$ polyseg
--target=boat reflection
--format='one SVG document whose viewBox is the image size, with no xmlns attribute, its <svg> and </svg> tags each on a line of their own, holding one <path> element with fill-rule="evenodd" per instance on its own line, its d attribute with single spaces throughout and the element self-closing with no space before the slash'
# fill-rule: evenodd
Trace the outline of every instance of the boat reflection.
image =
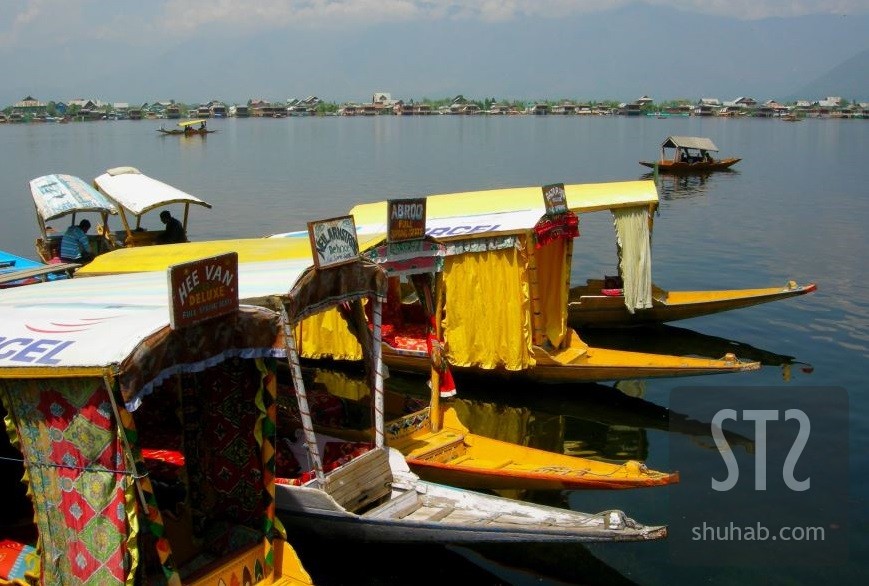
<svg viewBox="0 0 869 586">
<path fill-rule="evenodd" d="M 712 173 L 678 174 L 658 173 L 656 182 L 661 199 L 666 200 L 688 199 L 704 195 L 717 178 L 731 174 L 738 175 L 739 171 L 731 169 L 725 169 Z M 648 180 L 656 178 L 654 172 L 641 175 L 640 179 Z"/>
<path fill-rule="evenodd" d="M 710 423 L 697 420 L 642 398 L 643 383 L 639 381 L 623 381 L 612 387 L 602 384 L 547 384 L 538 386 L 506 380 L 493 385 L 491 380 L 467 374 L 455 376 L 459 395 L 450 401 L 463 424 L 476 434 L 540 449 L 577 456 L 613 460 L 647 460 L 649 453 L 648 429 L 696 437 L 698 444 L 711 450 L 717 449 L 711 436 Z M 408 412 L 417 409 L 428 401 L 429 391 L 426 377 L 396 372 L 385 381 L 388 394 L 401 395 Z M 329 389 L 341 388 L 344 398 L 356 401 L 363 400 L 367 392 L 362 375 L 354 371 L 314 368 L 310 372 L 315 381 L 327 381 Z M 728 442 L 753 454 L 754 444 L 750 438 L 724 430 Z"/>
<path fill-rule="evenodd" d="M 664 324 L 628 328 L 598 329 L 583 329 L 580 333 L 581 337 L 591 345 L 609 348 L 646 352 L 654 351 L 682 355 L 694 355 L 717 357 L 732 353 L 742 359 L 760 362 L 764 366 L 780 367 L 783 380 L 788 381 L 792 378 L 795 366 L 802 374 L 811 374 L 814 369 L 810 364 L 796 360 L 793 356 L 780 354 L 753 346 L 749 344 L 726 338 L 704 334 L 690 329 Z"/>
</svg>

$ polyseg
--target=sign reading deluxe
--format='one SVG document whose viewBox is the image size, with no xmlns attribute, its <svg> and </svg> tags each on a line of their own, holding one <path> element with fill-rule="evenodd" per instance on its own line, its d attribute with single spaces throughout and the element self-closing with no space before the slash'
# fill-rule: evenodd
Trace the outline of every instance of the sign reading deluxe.
<svg viewBox="0 0 869 586">
<path fill-rule="evenodd" d="M 174 330 L 193 325 L 209 319 L 237 311 L 239 305 L 238 282 L 238 255 L 234 252 L 169 267 L 168 275 L 171 298 L 170 325 Z"/>
</svg>

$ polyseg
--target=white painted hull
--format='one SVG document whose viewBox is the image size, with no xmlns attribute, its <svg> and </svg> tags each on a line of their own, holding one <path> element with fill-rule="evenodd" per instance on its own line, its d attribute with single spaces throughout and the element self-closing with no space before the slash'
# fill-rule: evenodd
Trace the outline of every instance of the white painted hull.
<svg viewBox="0 0 869 586">
<path fill-rule="evenodd" d="M 636 541 L 658 539 L 666 536 L 666 527 L 644 527 L 618 511 L 590 514 L 509 499 L 422 481 L 408 470 L 401 454 L 390 449 L 390 463 L 394 478 L 392 494 L 387 501 L 361 514 L 351 513 L 342 507 L 323 490 L 315 487 L 280 485 L 276 486 L 277 514 L 285 525 L 298 527 L 326 537 L 367 541 L 461 543 L 490 542 L 561 542 Z"/>
</svg>

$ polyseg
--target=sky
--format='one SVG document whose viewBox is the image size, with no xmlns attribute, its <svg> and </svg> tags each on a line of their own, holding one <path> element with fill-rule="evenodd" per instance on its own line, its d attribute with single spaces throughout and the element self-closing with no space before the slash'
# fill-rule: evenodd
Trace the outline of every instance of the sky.
<svg viewBox="0 0 869 586">
<path fill-rule="evenodd" d="M 724 99 L 759 92 L 781 93 L 797 90 L 858 53 L 869 50 L 869 0 L 411 0 L 0 0 L 0 108 L 30 94 L 43 101 L 82 98 L 134 102 L 171 99 L 189 103 L 219 98 L 230 103 L 254 98 L 279 99 L 316 95 L 328 101 L 366 101 L 374 91 L 387 91 L 403 99 L 439 98 L 462 93 L 468 97 L 632 99 L 653 93 L 670 100 L 689 90 L 705 96 L 721 92 Z M 686 51 L 696 60 L 703 56 L 707 67 L 696 67 Z M 713 56 L 724 63 L 709 68 Z"/>
</svg>

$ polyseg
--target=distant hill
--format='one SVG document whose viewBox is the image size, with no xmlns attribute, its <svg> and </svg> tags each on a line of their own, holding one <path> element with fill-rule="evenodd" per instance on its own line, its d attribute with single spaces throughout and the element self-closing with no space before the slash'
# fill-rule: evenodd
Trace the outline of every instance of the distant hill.
<svg viewBox="0 0 869 586">
<path fill-rule="evenodd" d="M 825 98 L 829 96 L 837 96 L 850 101 L 869 102 L 869 48 L 838 65 L 820 77 L 800 88 L 789 97 L 789 101 L 800 99 L 816 100 Z"/>
</svg>

